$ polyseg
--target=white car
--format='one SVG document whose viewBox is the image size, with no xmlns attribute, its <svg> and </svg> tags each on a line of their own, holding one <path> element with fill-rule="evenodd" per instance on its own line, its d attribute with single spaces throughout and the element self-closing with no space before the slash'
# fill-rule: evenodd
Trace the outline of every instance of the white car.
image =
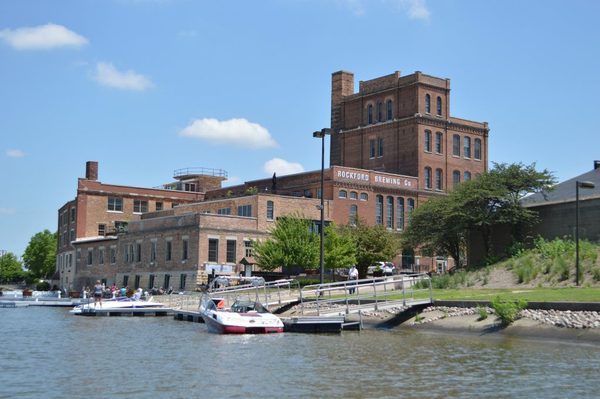
<svg viewBox="0 0 600 399">
<path fill-rule="evenodd" d="M 377 262 L 373 265 L 368 267 L 367 271 L 367 275 L 372 275 L 375 270 L 379 268 L 382 271 L 383 275 L 390 275 L 395 274 L 395 265 L 391 262 L 384 262 L 380 261 L 382 262 Z"/>
</svg>

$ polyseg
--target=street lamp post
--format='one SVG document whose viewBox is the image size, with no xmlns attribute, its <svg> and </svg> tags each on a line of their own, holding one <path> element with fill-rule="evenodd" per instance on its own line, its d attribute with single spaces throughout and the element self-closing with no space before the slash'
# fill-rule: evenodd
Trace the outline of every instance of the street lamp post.
<svg viewBox="0 0 600 399">
<path fill-rule="evenodd" d="M 576 224 L 575 228 L 576 252 L 576 285 L 579 286 L 579 268 L 580 270 L 579 261 L 579 188 L 584 188 L 591 189 L 595 188 L 594 183 L 587 181 L 576 181 Z"/>
<path fill-rule="evenodd" d="M 331 129 L 327 128 L 324 128 L 319 131 L 313 132 L 313 137 L 317 138 L 321 138 L 321 165 L 320 188 L 320 203 L 319 207 L 320 211 L 320 284 L 324 284 L 324 162 L 325 136 L 331 134 Z"/>
</svg>

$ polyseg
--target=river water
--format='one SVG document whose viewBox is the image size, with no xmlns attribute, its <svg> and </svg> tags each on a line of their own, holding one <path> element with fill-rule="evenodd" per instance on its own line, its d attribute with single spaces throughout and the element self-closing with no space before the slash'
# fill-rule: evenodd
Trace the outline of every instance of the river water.
<svg viewBox="0 0 600 399">
<path fill-rule="evenodd" d="M 207 333 L 204 324 L 176 321 L 172 318 L 80 317 L 70 315 L 66 309 L 30 307 L 13 309 L 0 309 L 0 398 L 305 398 L 573 398 L 597 398 L 600 393 L 600 346 L 514 339 L 499 337 L 457 336 L 401 329 L 345 332 L 340 335 L 293 334 L 224 336 Z"/>
</svg>

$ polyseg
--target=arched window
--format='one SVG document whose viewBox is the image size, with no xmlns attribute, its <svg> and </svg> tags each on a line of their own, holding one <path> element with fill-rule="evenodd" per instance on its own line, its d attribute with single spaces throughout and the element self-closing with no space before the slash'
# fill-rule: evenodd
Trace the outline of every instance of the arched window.
<svg viewBox="0 0 600 399">
<path fill-rule="evenodd" d="M 407 222 L 410 223 L 412 218 L 412 214 L 414 210 L 414 208 L 415 202 L 414 204 L 414 199 L 410 198 L 408 199 L 407 200 Z"/>
<path fill-rule="evenodd" d="M 427 130 L 425 130 L 424 135 L 424 150 L 427 152 L 431 152 L 431 131 Z"/>
<path fill-rule="evenodd" d="M 435 186 L 436 190 L 442 190 L 443 186 L 443 173 L 442 169 L 436 169 L 435 174 Z"/>
<path fill-rule="evenodd" d="M 453 156 L 460 156 L 460 136 L 458 135 L 453 135 Z"/>
<path fill-rule="evenodd" d="M 347 191 L 345 190 L 340 190 L 338 196 L 338 197 L 342 199 L 346 199 L 347 197 Z"/>
<path fill-rule="evenodd" d="M 372 124 L 373 122 L 373 106 L 374 105 L 370 104 L 368 106 L 368 124 Z"/>
<path fill-rule="evenodd" d="M 442 142 L 443 138 L 443 134 L 440 132 L 436 132 L 435 145 L 435 152 L 439 154 L 443 153 L 443 146 Z"/>
<path fill-rule="evenodd" d="M 471 158 L 471 141 L 470 137 L 464 137 L 464 157 L 467 158 Z"/>
<path fill-rule="evenodd" d="M 393 118 L 393 104 L 392 100 L 387 100 L 386 106 L 387 110 L 387 120 L 392 120 Z"/>
<path fill-rule="evenodd" d="M 352 225 L 356 225 L 357 219 L 357 212 L 358 208 L 356 204 L 355 206 L 354 204 L 350 206 L 349 219 L 349 224 Z"/>
<path fill-rule="evenodd" d="M 426 94 L 425 99 L 425 111 L 426 113 L 430 113 L 431 111 L 431 99 L 429 94 Z"/>
<path fill-rule="evenodd" d="M 440 96 L 438 96 L 437 99 L 436 103 L 436 107 L 437 115 L 440 116 L 442 115 L 442 100 Z"/>
<path fill-rule="evenodd" d="M 383 196 L 381 195 L 377 195 L 376 198 L 376 224 L 378 225 L 382 225 L 383 223 Z"/>
<path fill-rule="evenodd" d="M 481 139 L 477 138 L 474 141 L 474 158 L 477 160 L 481 160 Z"/>
<path fill-rule="evenodd" d="M 397 214 L 396 218 L 397 218 L 396 222 L 396 226 L 397 230 L 403 230 L 404 224 L 404 198 L 402 197 L 398 197 L 397 200 Z"/>
<path fill-rule="evenodd" d="M 351 191 L 350 194 L 349 198 L 353 200 L 356 200 L 357 198 L 357 192 L 353 191 Z"/>
<path fill-rule="evenodd" d="M 367 201 L 368 199 L 368 194 L 366 193 L 361 193 L 360 196 L 360 200 L 363 201 Z"/>
<path fill-rule="evenodd" d="M 274 218 L 274 205 L 273 201 L 267 201 L 267 220 L 273 220 Z"/>
<path fill-rule="evenodd" d="M 392 227 L 393 229 L 394 211 L 394 198 L 390 196 L 389 195 L 386 199 L 386 227 L 391 229 Z"/>
<path fill-rule="evenodd" d="M 453 186 L 455 186 L 460 183 L 461 174 L 460 171 L 456 170 L 454 171 L 453 172 Z"/>
<path fill-rule="evenodd" d="M 425 187 L 427 189 L 431 189 L 432 187 L 432 180 L 431 182 L 432 175 L 432 171 L 430 167 L 425 167 L 424 171 Z"/>
<path fill-rule="evenodd" d="M 465 171 L 464 174 L 464 181 L 468 181 L 471 180 L 471 173 L 469 171 Z"/>
<path fill-rule="evenodd" d="M 379 102 L 377 104 L 377 122 L 382 122 L 383 120 L 383 115 L 382 104 L 383 103 Z"/>
</svg>

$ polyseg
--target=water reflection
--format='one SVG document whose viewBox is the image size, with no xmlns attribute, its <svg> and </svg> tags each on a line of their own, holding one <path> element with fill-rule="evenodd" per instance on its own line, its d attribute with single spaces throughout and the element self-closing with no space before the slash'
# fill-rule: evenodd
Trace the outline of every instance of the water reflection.
<svg viewBox="0 0 600 399">
<path fill-rule="evenodd" d="M 5 344 L 1 346 L 0 397 L 56 397 L 187 398 L 191 397 L 264 398 L 276 397 L 413 398 L 529 397 L 534 398 L 595 397 L 600 385 L 596 378 L 600 365 L 600 347 L 519 340 L 498 337 L 456 336 L 401 330 L 350 332 L 339 335 L 280 334 L 264 336 L 223 336 L 206 333 L 205 325 L 175 321 L 170 318 L 96 318 L 74 317 L 62 309 L 24 308 L 20 309 L 0 309 L 1 326 Z"/>
</svg>

